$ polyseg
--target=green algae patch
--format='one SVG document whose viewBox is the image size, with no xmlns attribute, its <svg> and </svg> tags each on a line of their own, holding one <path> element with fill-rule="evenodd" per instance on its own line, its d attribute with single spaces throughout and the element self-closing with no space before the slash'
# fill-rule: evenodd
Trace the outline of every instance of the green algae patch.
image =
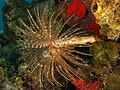
<svg viewBox="0 0 120 90">
<path fill-rule="evenodd" d="M 92 53 L 94 57 L 92 58 L 95 59 L 91 62 L 96 66 L 105 65 L 105 64 L 110 67 L 111 67 L 111 65 L 115 64 L 117 61 L 117 59 L 119 55 L 119 49 L 120 45 L 117 43 L 110 41 L 106 42 L 98 42 L 94 43 L 92 47 L 91 48 L 91 53 Z"/>
<path fill-rule="evenodd" d="M 91 65 L 93 72 L 94 72 L 97 77 L 98 75 L 99 81 L 100 79 L 103 85 L 103 90 L 119 90 L 120 86 L 119 87 L 120 83 L 120 77 L 119 79 L 120 73 L 119 74 L 120 70 L 120 66 L 119 61 L 118 57 L 119 59 L 120 44 L 119 44 L 115 42 L 109 41 L 105 42 L 101 41 L 103 42 L 99 42 L 93 43 L 93 46 L 91 48 L 91 52 L 93 55 L 93 60 L 91 61 L 92 67 Z"/>
</svg>

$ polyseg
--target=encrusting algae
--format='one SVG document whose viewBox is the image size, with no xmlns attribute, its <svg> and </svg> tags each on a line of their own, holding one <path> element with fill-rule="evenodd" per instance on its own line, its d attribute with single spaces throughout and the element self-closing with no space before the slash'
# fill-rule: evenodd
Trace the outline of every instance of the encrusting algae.
<svg viewBox="0 0 120 90">
<path fill-rule="evenodd" d="M 52 14 L 50 12 L 46 3 L 43 9 L 41 9 L 37 8 L 35 12 L 35 17 L 32 16 L 29 10 L 28 9 L 28 13 L 29 25 L 20 18 L 19 20 L 20 22 L 24 27 L 16 26 L 19 31 L 20 31 L 19 40 L 17 40 L 18 46 L 22 53 L 23 53 L 21 57 L 22 58 L 26 60 L 27 63 L 28 61 L 28 67 L 30 71 L 30 76 L 34 76 L 39 82 L 41 87 L 43 87 L 45 82 L 48 82 L 53 85 L 55 84 L 59 86 L 60 85 L 61 85 L 57 79 L 56 78 L 56 74 L 58 73 L 68 80 L 73 79 L 84 79 L 85 77 L 84 73 L 82 70 L 82 67 L 89 67 L 89 65 L 81 58 L 76 56 L 75 54 L 82 55 L 80 54 L 84 55 L 91 56 L 91 54 L 84 53 L 76 50 L 73 48 L 78 47 L 90 47 L 91 45 L 86 43 L 92 43 L 96 41 L 95 37 L 93 36 L 88 36 L 90 35 L 86 34 L 86 31 L 81 31 L 81 28 L 75 27 L 78 25 L 76 24 L 71 27 L 66 29 L 66 23 L 75 15 L 73 14 L 67 21 L 63 22 L 63 17 L 62 19 L 61 15 L 64 11 L 65 10 L 56 11 L 58 10 L 53 11 Z M 81 68 L 80 70 L 76 70 L 78 69 L 75 67 L 77 67 Z M 74 63 L 74 67 L 70 65 Z"/>
<path fill-rule="evenodd" d="M 96 20 L 97 18 L 97 23 L 100 24 L 102 33 L 106 35 L 108 38 L 108 39 L 117 40 L 119 38 L 120 34 L 120 1 L 118 0 L 94 0 L 96 3 L 100 3 L 96 5 L 97 11 L 96 9 L 95 16 L 97 12 L 97 16 Z"/>
<path fill-rule="evenodd" d="M 103 90 L 119 90 L 120 86 L 120 77 L 119 79 L 120 73 L 119 74 L 120 66 L 119 61 L 118 57 L 119 59 L 120 44 L 113 42 L 109 41 L 107 42 L 95 42 L 92 47 L 91 49 L 92 55 L 93 53 L 92 68 L 94 69 L 92 69 L 96 75 L 102 82 L 103 86 Z"/>
</svg>

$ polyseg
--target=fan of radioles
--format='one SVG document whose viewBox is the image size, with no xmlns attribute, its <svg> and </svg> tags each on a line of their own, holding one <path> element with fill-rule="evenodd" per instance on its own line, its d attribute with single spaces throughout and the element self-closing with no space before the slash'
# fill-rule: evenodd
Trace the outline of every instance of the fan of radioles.
<svg viewBox="0 0 120 90">
<path fill-rule="evenodd" d="M 64 11 L 64 9 L 62 10 L 53 10 L 53 12 L 50 12 L 47 5 L 45 5 L 43 9 L 37 8 L 35 10 L 34 18 L 32 14 L 31 14 L 29 10 L 27 10 L 28 12 L 28 21 L 27 23 L 20 18 L 19 20 L 20 22 L 23 26 L 22 27 L 18 26 L 17 27 L 20 32 L 19 36 L 20 36 L 18 41 L 17 39 L 18 46 L 22 53 L 21 59 L 22 58 L 24 58 L 28 64 L 28 68 L 30 69 L 30 76 L 34 76 L 40 83 L 40 86 L 43 87 L 45 82 L 49 82 L 51 84 L 61 85 L 61 84 L 56 78 L 56 73 L 59 73 L 63 77 L 68 80 L 75 79 L 84 79 L 85 77 L 85 75 L 83 71 L 82 72 L 82 68 L 86 67 L 86 68 L 90 66 L 81 58 L 80 59 L 80 55 L 84 55 L 91 56 L 91 54 L 84 53 L 79 51 L 80 50 L 74 49 L 77 47 L 90 47 L 90 44 L 87 43 L 92 43 L 96 41 L 94 36 L 89 36 L 91 35 L 86 34 L 86 31 L 82 31 L 82 28 L 78 28 L 76 24 L 71 27 L 70 28 L 66 27 L 66 23 L 75 15 L 72 15 L 69 19 L 64 22 L 63 21 L 63 17 L 62 19 L 61 15 Z M 79 71 L 78 69 L 79 67 Z"/>
</svg>

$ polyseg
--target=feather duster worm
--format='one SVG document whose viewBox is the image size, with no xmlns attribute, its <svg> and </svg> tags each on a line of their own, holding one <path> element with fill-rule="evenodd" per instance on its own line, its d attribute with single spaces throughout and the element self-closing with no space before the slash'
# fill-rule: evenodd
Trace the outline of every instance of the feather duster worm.
<svg viewBox="0 0 120 90">
<path fill-rule="evenodd" d="M 84 35 L 85 33 L 80 30 L 82 28 L 77 28 L 76 26 L 77 24 L 69 28 L 64 30 L 66 24 L 74 15 L 71 16 L 67 21 L 63 23 L 62 19 L 60 15 L 62 14 L 64 10 L 59 11 L 55 11 L 51 14 L 49 14 L 49 11 L 47 5 L 45 5 L 43 10 L 41 9 L 40 11 L 37 7 L 35 14 L 36 17 L 33 17 L 28 9 L 28 17 L 29 21 L 27 21 L 31 24 L 27 24 L 21 19 L 19 19 L 19 20 L 24 27 L 25 28 L 21 28 L 17 26 L 18 30 L 23 34 L 20 34 L 21 38 L 17 41 L 18 45 L 18 46 L 22 52 L 28 52 L 24 55 L 23 53 L 22 58 L 23 56 L 27 63 L 28 61 L 28 66 L 30 69 L 30 76 L 32 75 L 36 76 L 38 81 L 40 82 L 40 86 L 43 87 L 45 82 L 49 82 L 51 84 L 61 85 L 55 76 L 57 72 L 58 73 L 68 80 L 72 79 L 70 78 L 77 79 L 75 78 L 81 79 L 85 77 L 83 72 L 81 71 L 83 70 L 78 70 L 74 67 L 72 65 L 80 67 L 88 67 L 88 66 L 84 61 L 83 59 L 76 56 L 73 53 L 85 55 L 91 55 L 86 53 L 80 52 L 74 49 L 76 47 L 89 47 L 90 45 L 85 43 L 91 43 L 96 41 L 94 37 L 95 36 L 81 36 L 82 34 Z"/>
</svg>

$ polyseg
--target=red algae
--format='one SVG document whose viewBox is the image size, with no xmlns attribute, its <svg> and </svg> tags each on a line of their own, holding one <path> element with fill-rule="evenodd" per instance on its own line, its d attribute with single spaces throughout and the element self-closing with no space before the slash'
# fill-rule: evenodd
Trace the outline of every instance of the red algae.
<svg viewBox="0 0 120 90">
<path fill-rule="evenodd" d="M 90 82 L 83 80 L 78 80 L 74 81 L 76 80 L 71 80 L 71 83 L 75 85 L 77 89 L 78 90 L 96 90 L 101 86 L 99 81 L 91 82 Z"/>
<path fill-rule="evenodd" d="M 95 23 L 91 23 L 91 25 L 90 23 L 87 29 L 89 32 L 93 31 L 93 33 L 95 36 L 99 36 L 100 34 L 100 30 L 101 26 L 99 24 Z"/>
<path fill-rule="evenodd" d="M 67 5 L 67 9 L 65 11 L 65 16 L 63 20 L 65 21 L 69 18 L 74 14 L 75 15 L 68 23 L 67 21 L 67 25 L 69 25 L 71 27 L 77 23 L 79 23 L 80 27 L 82 27 L 82 30 L 86 30 L 91 33 L 95 36 L 99 36 L 98 37 L 105 40 L 106 39 L 108 38 L 104 35 L 100 33 L 100 29 L 101 27 L 100 25 L 96 23 L 96 19 L 90 8 L 91 8 L 93 0 L 85 0 L 85 3 L 80 0 L 74 0 L 70 3 L 65 4 Z"/>
<path fill-rule="evenodd" d="M 89 24 L 87 28 L 88 32 L 93 32 L 91 33 L 95 36 L 99 36 L 98 37 L 104 40 L 107 40 L 107 36 L 106 36 L 102 34 L 101 34 L 100 30 L 101 26 L 99 24 L 95 23 L 90 23 L 92 24 Z"/>
<path fill-rule="evenodd" d="M 66 9 L 65 14 L 70 15 L 76 14 L 74 15 L 80 19 L 83 17 L 84 17 L 84 16 L 86 12 L 86 7 L 84 3 L 82 1 L 78 0 L 73 0 L 72 2 L 67 4 L 67 11 Z"/>
</svg>

